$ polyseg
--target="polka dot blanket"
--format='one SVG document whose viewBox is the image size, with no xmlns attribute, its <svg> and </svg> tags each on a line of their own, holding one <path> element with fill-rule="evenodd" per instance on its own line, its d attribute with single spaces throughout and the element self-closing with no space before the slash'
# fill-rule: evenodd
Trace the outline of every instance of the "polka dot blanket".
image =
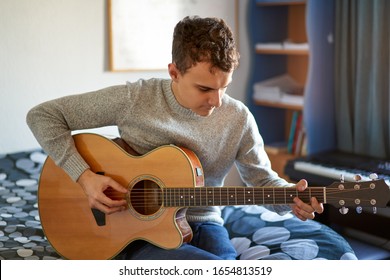
<svg viewBox="0 0 390 280">
<path fill-rule="evenodd" d="M 316 222 L 311 221 L 303 222 L 289 214 L 280 216 L 260 206 L 236 207 L 223 207 L 223 215 L 226 221 L 225 225 L 231 235 L 231 239 L 238 252 L 238 259 L 356 259 L 352 249 L 342 237 L 327 227 Z M 38 183 L 40 174 L 46 155 L 40 150 L 25 152 L 4 155 L 0 155 L 0 259 L 20 259 L 33 260 L 44 259 L 61 259 L 45 237 L 40 221 L 37 200 Z"/>
<path fill-rule="evenodd" d="M 310 220 L 306 221 L 302 221 L 291 214 L 281 216 L 261 206 L 245 206 L 235 207 L 229 206 L 222 209 L 225 226 L 228 230 L 232 241 L 238 253 L 237 259 L 247 259 L 252 260 L 256 259 L 273 260 L 292 260 L 296 259 L 303 260 L 321 259 L 338 260 L 357 259 L 352 249 L 345 239 L 337 233 L 328 227 L 315 221 Z"/>
</svg>

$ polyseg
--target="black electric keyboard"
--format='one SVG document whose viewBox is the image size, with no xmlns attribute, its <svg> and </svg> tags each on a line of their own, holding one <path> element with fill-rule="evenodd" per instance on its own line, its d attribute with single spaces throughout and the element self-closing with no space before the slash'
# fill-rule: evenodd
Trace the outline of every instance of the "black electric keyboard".
<svg viewBox="0 0 390 280">
<path fill-rule="evenodd" d="M 363 181 L 371 180 L 370 174 L 377 174 L 380 179 L 384 179 L 390 186 L 390 161 L 347 153 L 333 151 L 323 153 L 315 154 L 307 157 L 295 159 L 288 162 L 285 167 L 285 174 L 290 177 L 291 180 L 295 180 L 297 181 L 303 178 L 307 180 L 310 185 L 328 185 L 342 177 L 346 181 L 355 181 L 355 175 L 359 174 Z"/>
</svg>

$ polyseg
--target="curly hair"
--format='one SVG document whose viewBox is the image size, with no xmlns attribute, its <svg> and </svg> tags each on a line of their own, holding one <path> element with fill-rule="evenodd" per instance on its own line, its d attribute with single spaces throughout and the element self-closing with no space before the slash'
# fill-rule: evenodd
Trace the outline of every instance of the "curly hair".
<svg viewBox="0 0 390 280">
<path fill-rule="evenodd" d="M 183 74 L 191 67 L 200 62 L 207 62 L 211 63 L 211 68 L 217 67 L 225 72 L 230 72 L 238 67 L 239 59 L 239 54 L 236 48 L 234 37 L 232 32 L 223 19 L 213 18 L 201 18 L 197 16 L 189 17 L 188 16 L 176 24 L 173 35 L 172 52 L 172 62 L 176 64 L 177 69 Z"/>
</svg>

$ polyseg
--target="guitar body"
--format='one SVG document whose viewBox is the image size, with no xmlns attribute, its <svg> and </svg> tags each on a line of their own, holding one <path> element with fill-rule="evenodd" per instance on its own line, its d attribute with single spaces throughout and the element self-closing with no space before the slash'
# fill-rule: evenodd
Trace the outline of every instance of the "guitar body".
<svg viewBox="0 0 390 280">
<path fill-rule="evenodd" d="M 44 232 L 50 243 L 59 254 L 68 259 L 109 259 L 114 257 L 133 241 L 142 239 L 165 249 L 172 249 L 177 248 L 192 238 L 192 232 L 185 219 L 185 208 L 177 207 L 164 207 L 160 193 L 162 188 L 166 186 L 173 188 L 185 186 L 203 186 L 203 177 L 199 171 L 202 167 L 194 152 L 171 145 L 163 146 L 151 152 L 141 156 L 131 155 L 118 145 L 105 137 L 93 134 L 79 134 L 74 136 L 74 141 L 79 152 L 94 172 L 111 177 L 118 182 L 129 189 L 129 194 L 125 195 L 112 191 L 106 194 L 112 198 L 120 199 L 125 198 L 128 202 L 128 210 L 108 215 L 90 208 L 87 198 L 80 185 L 72 181 L 70 177 L 49 158 L 45 161 L 40 180 L 38 194 L 39 213 Z M 138 203 L 142 201 L 151 203 Z"/>
</svg>

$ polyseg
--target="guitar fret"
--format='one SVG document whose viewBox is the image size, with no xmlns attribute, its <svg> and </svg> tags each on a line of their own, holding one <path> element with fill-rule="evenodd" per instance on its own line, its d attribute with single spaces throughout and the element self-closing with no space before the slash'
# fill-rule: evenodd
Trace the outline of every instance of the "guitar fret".
<svg viewBox="0 0 390 280">
<path fill-rule="evenodd" d="M 310 196 L 309 192 L 305 191 L 307 192 L 297 192 L 297 195 L 303 202 L 308 203 L 310 202 Z"/>
<path fill-rule="evenodd" d="M 214 205 L 213 200 L 213 190 L 212 188 L 208 188 L 208 202 L 209 204 L 207 205 Z"/>
<path fill-rule="evenodd" d="M 253 191 L 254 203 L 255 201 L 257 205 L 265 204 L 264 203 L 263 194 L 263 190 L 265 190 L 261 187 L 253 187 Z"/>
<path fill-rule="evenodd" d="M 322 194 L 323 192 L 323 203 L 327 204 L 325 203 L 327 203 L 326 191 L 326 187 L 321 188 L 323 189 Z"/>
<path fill-rule="evenodd" d="M 189 188 L 189 201 L 188 205 L 191 206 L 195 206 L 194 195 L 194 188 Z"/>
<path fill-rule="evenodd" d="M 179 206 L 183 206 L 182 203 L 182 189 L 180 188 L 178 188 L 178 196 Z"/>
<path fill-rule="evenodd" d="M 232 192 L 232 188 L 228 188 L 228 205 L 235 205 L 236 201 L 237 202 L 235 194 L 235 192 Z"/>
<path fill-rule="evenodd" d="M 166 198 L 166 204 L 168 207 L 172 206 L 172 197 L 171 199 L 172 194 L 171 189 L 167 189 L 165 190 L 166 196 L 165 194 Z"/>
<path fill-rule="evenodd" d="M 222 205 L 221 200 L 221 188 L 216 188 L 215 191 L 216 191 L 220 194 L 216 196 L 215 199 L 215 205 L 219 205 L 220 206 Z"/>
<path fill-rule="evenodd" d="M 265 187 L 264 190 L 264 204 L 274 204 L 273 192 L 273 188 Z"/>
<path fill-rule="evenodd" d="M 273 194 L 273 204 L 277 203 L 275 201 L 275 188 L 272 188 Z"/>
<path fill-rule="evenodd" d="M 230 189 L 229 187 L 225 189 L 225 204 L 227 205 L 231 205 L 230 202 Z"/>
<path fill-rule="evenodd" d="M 253 187 L 247 187 L 245 190 L 245 191 L 248 195 L 248 197 L 247 199 L 245 195 L 245 198 L 246 204 L 255 204 L 253 192 L 254 192 L 253 189 Z"/>
<path fill-rule="evenodd" d="M 240 188 L 238 194 L 236 189 L 236 201 L 237 203 L 235 204 L 240 205 L 246 204 L 245 203 L 245 199 L 244 188 Z"/>
<path fill-rule="evenodd" d="M 226 197 L 226 202 L 225 200 L 226 204 L 226 205 L 230 205 L 229 189 L 230 188 L 227 188 L 226 191 L 225 195 Z"/>
<path fill-rule="evenodd" d="M 186 203 L 187 201 L 186 205 L 189 206 L 193 206 L 192 203 L 193 203 L 192 198 L 193 196 L 191 194 L 192 188 L 188 188 L 186 198 Z"/>
<path fill-rule="evenodd" d="M 294 188 L 285 188 L 286 196 L 285 194 L 286 199 L 284 200 L 286 200 L 285 204 L 289 204 L 293 203 L 293 200 L 296 195 L 296 189 Z M 288 202 L 287 200 L 288 198 Z"/>
<path fill-rule="evenodd" d="M 184 204 L 187 206 L 192 206 L 194 205 L 193 196 L 194 198 L 193 192 L 193 188 L 184 188 L 186 189 L 184 193 L 185 193 L 184 198 L 186 203 Z"/>
<path fill-rule="evenodd" d="M 189 188 L 189 197 L 190 195 L 189 200 L 189 206 L 194 206 L 196 205 L 194 199 L 195 196 L 194 193 L 195 188 Z"/>
<path fill-rule="evenodd" d="M 171 202 L 170 198 L 171 194 L 171 189 L 165 189 L 164 191 L 165 193 L 165 197 L 164 195 L 165 201 L 165 205 L 166 207 L 170 207 L 171 206 Z"/>
<path fill-rule="evenodd" d="M 265 190 L 266 189 L 262 188 L 262 196 L 263 200 L 262 198 L 262 204 L 265 204 Z"/>
<path fill-rule="evenodd" d="M 186 206 L 186 201 L 185 199 L 186 191 L 185 191 L 186 189 L 181 188 L 180 193 L 180 202 L 181 200 L 180 206 Z"/>
<path fill-rule="evenodd" d="M 183 203 L 182 189 L 180 188 L 178 188 L 179 196 L 178 195 L 179 206 L 185 206 L 181 203 Z"/>
<path fill-rule="evenodd" d="M 227 200 L 227 188 L 223 188 L 222 190 L 221 188 L 221 204 L 226 205 L 228 205 Z"/>
<path fill-rule="evenodd" d="M 226 205 L 230 205 L 229 200 L 229 188 L 225 188 L 227 189 L 224 189 L 224 202 Z"/>
</svg>

